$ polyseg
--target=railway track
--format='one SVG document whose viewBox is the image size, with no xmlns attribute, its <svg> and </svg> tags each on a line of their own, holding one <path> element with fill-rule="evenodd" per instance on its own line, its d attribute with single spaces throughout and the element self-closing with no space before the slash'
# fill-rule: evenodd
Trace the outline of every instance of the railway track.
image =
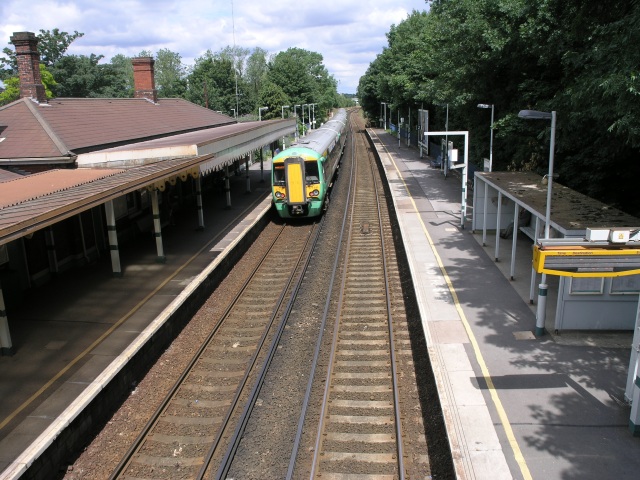
<svg viewBox="0 0 640 480">
<path fill-rule="evenodd" d="M 447 468 L 433 471 L 429 458 L 432 443 L 443 442 L 438 435 L 429 440 L 430 421 L 438 421 L 439 406 L 429 407 L 433 394 L 420 389 L 427 379 L 415 378 L 429 368 L 417 307 L 407 312 L 407 292 L 402 280 L 409 278 L 408 267 L 402 265 L 394 240 L 393 215 L 387 209 L 384 184 L 362 125 L 354 122 L 330 208 L 321 223 L 269 228 L 269 251 L 245 282 L 232 282 L 239 292 L 224 310 L 217 306 L 209 336 L 117 467 L 108 468 L 112 478 L 197 478 L 378 479 L 426 478 L 433 473 L 448 479 Z M 209 309 L 198 314 L 199 323 Z M 261 243 L 259 251 L 268 249 Z"/>
<path fill-rule="evenodd" d="M 215 323 L 208 337 L 113 473 L 110 478 L 177 478 L 203 478 L 212 464 L 216 465 L 230 442 L 237 441 L 238 433 L 233 433 L 245 407 L 251 399 L 251 390 L 265 373 L 259 368 L 274 352 L 268 348 L 269 342 L 277 343 L 277 333 L 286 319 L 279 319 L 290 296 L 295 296 L 296 278 L 300 279 L 313 242 L 317 240 L 319 228 L 314 224 L 302 228 L 283 226 L 279 234 L 262 260 L 223 314 Z M 288 245 L 287 249 L 279 248 L 282 243 Z M 299 237 L 306 234 L 306 240 Z"/>
<path fill-rule="evenodd" d="M 355 150 L 356 174 L 346 246 L 347 250 L 342 276 L 330 356 L 314 450 L 310 478 L 337 479 L 358 473 L 363 478 L 389 479 L 404 478 L 403 438 L 401 428 L 393 321 L 386 249 L 391 236 L 384 226 L 390 223 L 381 196 L 382 189 L 375 171 L 375 161 L 370 154 L 362 155 L 358 151 L 368 152 L 361 134 L 353 144 Z"/>
</svg>

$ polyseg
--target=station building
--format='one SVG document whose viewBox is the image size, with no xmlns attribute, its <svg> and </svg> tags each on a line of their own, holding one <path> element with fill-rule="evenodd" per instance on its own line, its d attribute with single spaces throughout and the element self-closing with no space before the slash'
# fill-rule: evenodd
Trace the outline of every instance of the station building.
<svg viewBox="0 0 640 480">
<path fill-rule="evenodd" d="M 133 58 L 135 98 L 61 98 L 47 99 L 39 68 L 38 38 L 31 32 L 17 32 L 10 38 L 16 49 L 20 82 L 20 99 L 0 108 L 0 353 L 11 356 L 13 349 L 8 319 L 12 305 L 19 303 L 25 290 L 51 281 L 59 273 L 93 262 L 102 255 L 110 256 L 113 275 L 122 275 L 118 248 L 142 235 L 154 235 L 158 262 L 165 259 L 162 228 L 172 224 L 172 217 L 190 208 L 198 211 L 196 228 L 203 229 L 203 189 L 224 189 L 229 207 L 229 175 L 238 175 L 259 157 L 261 163 L 264 147 L 275 149 L 277 142 L 295 131 L 295 119 L 239 123 L 233 118 L 178 98 L 158 98 L 154 80 L 154 61 L 151 57 Z"/>
</svg>

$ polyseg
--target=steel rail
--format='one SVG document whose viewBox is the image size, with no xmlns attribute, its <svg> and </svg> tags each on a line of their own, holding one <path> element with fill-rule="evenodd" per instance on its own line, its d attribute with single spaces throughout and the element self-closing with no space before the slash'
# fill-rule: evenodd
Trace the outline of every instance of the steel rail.
<svg viewBox="0 0 640 480">
<path fill-rule="evenodd" d="M 318 458 L 320 447 L 322 433 L 326 415 L 326 408 L 329 395 L 330 383 L 328 380 L 325 384 L 322 401 L 322 407 L 320 413 L 314 450 L 314 455 L 312 461 L 310 474 L 309 478 L 314 479 L 316 468 L 319 462 Z M 340 318 L 340 312 L 342 307 L 347 275 L 344 269 L 341 281 L 339 300 L 337 307 L 337 312 L 334 324 L 334 330 L 331 349 L 328 361 L 328 365 L 327 378 L 330 378 L 332 368 L 333 368 L 337 344 L 337 339 L 339 330 L 338 326 Z M 349 223 L 349 231 L 346 245 L 347 245 L 344 262 L 345 266 L 349 262 L 349 247 L 352 237 L 353 227 L 353 214 L 355 207 L 355 194 L 350 208 L 351 212 Z M 353 159 L 351 167 L 355 170 L 357 163 L 355 140 L 352 136 Z M 354 193 L 357 187 L 357 174 L 351 178 L 352 182 L 351 184 Z M 349 210 L 345 208 L 345 213 Z"/>
<path fill-rule="evenodd" d="M 116 467 L 109 478 L 110 480 L 114 480 L 118 478 L 123 474 L 130 464 L 132 459 L 139 450 L 167 407 L 175 396 L 179 389 L 207 348 L 216 334 L 251 283 L 257 272 L 264 264 L 269 255 L 273 250 L 288 225 L 284 224 L 272 242 L 260 261 L 251 272 L 235 296 L 231 301 L 214 326 L 170 390 L 131 446 L 120 462 Z"/>
<path fill-rule="evenodd" d="M 383 264 L 386 296 L 387 300 L 387 317 L 390 351 L 390 357 L 393 388 L 397 452 L 399 475 L 401 480 L 405 479 L 404 452 L 402 438 L 401 417 L 399 399 L 399 388 L 398 384 L 394 334 L 393 328 L 391 298 L 388 273 L 385 241 L 383 231 L 383 224 L 380 205 L 380 196 L 378 193 L 379 183 L 374 171 L 375 159 L 370 162 L 376 189 L 376 200 L 381 236 L 380 234 Z M 368 154 L 371 161 L 372 154 L 369 150 Z"/>
<path fill-rule="evenodd" d="M 384 279 L 384 293 L 386 301 L 386 318 L 389 347 L 390 370 L 392 386 L 395 435 L 396 461 L 399 479 L 405 479 L 405 474 L 400 407 L 398 392 L 398 381 L 395 354 L 391 299 L 387 258 L 384 236 L 384 227 L 381 210 L 379 187 L 379 182 L 374 168 L 375 160 L 371 162 L 371 154 L 368 152 L 369 164 L 373 178 L 375 200 L 380 236 L 380 252 L 382 259 L 382 275 Z M 328 412 L 328 404 L 332 382 L 328 380 L 325 383 L 314 449 L 314 453 L 309 478 L 312 479 L 321 474 L 320 466 L 323 440 Z M 343 270 L 331 349 L 329 356 L 327 371 L 327 379 L 333 378 L 341 320 L 348 275 L 348 267 Z M 349 266 L 352 244 L 356 207 L 357 202 L 355 196 L 351 205 L 351 213 L 350 226 L 344 263 Z M 357 190 L 357 177 L 352 183 L 354 191 Z M 357 157 L 354 153 L 353 169 L 357 163 Z M 357 148 L 354 140 L 353 145 L 354 152 Z M 293 473 L 293 469 L 289 470 Z"/>
<path fill-rule="evenodd" d="M 318 363 L 323 337 L 329 313 L 333 288 L 337 274 L 340 257 L 340 250 L 338 249 L 335 254 L 332 272 L 322 317 L 321 322 L 320 331 L 314 352 L 309 378 L 302 406 L 295 437 L 286 478 L 288 480 L 292 479 L 302 435 L 304 422 L 309 405 L 312 388 L 316 370 Z M 353 129 L 350 125 L 351 133 L 351 154 L 352 160 L 350 174 L 350 186 L 353 181 L 355 168 L 354 169 L 355 149 L 353 138 Z M 338 244 L 341 246 L 347 222 L 348 209 L 345 209 Z M 351 189 L 348 190 L 346 205 L 348 205 L 351 197 Z"/>
<path fill-rule="evenodd" d="M 252 389 L 239 420 L 226 452 L 215 476 L 217 480 L 225 479 L 230 469 L 245 429 L 255 405 L 272 361 L 277 351 L 278 346 L 288 320 L 299 290 L 302 284 L 312 258 L 312 254 L 318 242 L 326 216 L 322 216 L 320 221 L 317 225 L 316 232 L 310 249 L 307 248 L 312 235 L 308 238 L 292 274 L 292 279 L 296 271 L 300 270 L 299 274 L 281 318 L 277 329 L 257 379 Z M 309 251 L 301 269 L 299 268 L 305 251 Z M 203 478 L 207 468 L 202 467 L 201 474 L 198 479 Z M 291 281 L 284 291 L 288 290 Z"/>
</svg>

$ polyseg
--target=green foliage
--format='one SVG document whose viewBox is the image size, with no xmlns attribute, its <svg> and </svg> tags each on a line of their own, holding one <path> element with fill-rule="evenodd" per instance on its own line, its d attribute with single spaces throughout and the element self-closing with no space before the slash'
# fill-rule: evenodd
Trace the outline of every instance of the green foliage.
<svg viewBox="0 0 640 480">
<path fill-rule="evenodd" d="M 186 69 L 182 62 L 180 54 L 171 51 L 167 49 L 160 49 L 157 53 L 154 66 L 155 78 L 155 84 L 159 97 L 170 98 L 178 98 L 183 96 L 186 91 Z"/>
<path fill-rule="evenodd" d="M 236 76 L 232 59 L 228 55 L 220 54 L 215 54 L 209 50 L 202 56 L 195 59 L 195 64 L 188 78 L 188 87 L 186 91 L 186 98 L 194 103 L 201 105 L 228 115 L 232 115 L 232 111 L 236 108 L 236 98 L 244 98 L 240 89 L 238 97 L 236 97 Z M 243 103 L 238 108 L 243 112 L 250 112 L 250 107 Z"/>
<path fill-rule="evenodd" d="M 126 98 L 132 96 L 131 81 L 129 74 L 120 63 L 123 59 L 117 59 L 116 63 L 98 64 L 102 57 L 93 54 L 89 56 L 79 55 L 71 55 L 62 57 L 52 69 L 52 73 L 58 84 L 54 90 L 57 97 L 95 98 L 99 97 L 114 98 Z"/>
<path fill-rule="evenodd" d="M 281 87 L 286 95 L 290 99 L 292 106 L 301 105 L 318 104 L 314 107 L 317 124 L 324 122 L 330 109 L 337 107 L 339 99 L 337 91 L 337 82 L 328 72 L 326 68 L 322 63 L 323 59 L 321 54 L 298 48 L 291 48 L 274 56 L 269 65 L 267 76 L 268 81 Z M 295 111 L 301 118 L 302 107 Z"/>
<path fill-rule="evenodd" d="M 19 99 L 20 95 L 19 83 L 19 79 L 16 75 L 16 77 L 9 77 L 3 81 L 5 90 L 0 93 L 0 106 L 5 105 Z"/>
<path fill-rule="evenodd" d="M 640 44 L 640 1 L 620 2 L 544 0 L 438 0 L 431 2 L 430 12 L 414 12 L 404 21 L 392 27 L 387 35 L 388 45 L 370 65 L 358 86 L 358 97 L 367 117 L 375 121 L 380 115 L 381 102 L 388 102 L 394 120 L 399 108 L 403 117 L 421 107 L 429 110 L 431 131 L 445 128 L 445 105 L 449 106 L 449 130 L 470 130 L 470 161 L 479 165 L 489 153 L 490 110 L 476 108 L 479 102 L 495 105 L 494 142 L 493 147 L 494 169 L 526 169 L 546 173 L 549 154 L 549 122 L 524 121 L 516 115 L 520 109 L 557 111 L 556 167 L 561 183 L 636 214 L 640 214 L 640 205 L 628 201 L 634 181 L 639 175 L 640 124 L 639 79 L 640 51 L 634 46 Z"/>
<path fill-rule="evenodd" d="M 4 80 L 5 90 L 0 93 L 0 106 L 5 105 L 19 99 L 20 98 L 19 77 L 15 76 Z M 53 98 L 52 88 L 54 88 L 57 84 L 52 75 L 43 64 L 39 64 L 39 68 L 42 82 L 45 88 L 45 93 L 47 98 Z"/>
<path fill-rule="evenodd" d="M 256 108 L 256 114 L 264 120 L 270 119 L 281 118 L 283 113 L 282 107 L 286 105 L 291 106 L 289 98 L 281 87 L 271 82 L 268 81 L 263 84 L 259 97 L 258 108 L 264 107 L 268 107 L 268 110 L 264 111 L 259 115 Z M 284 113 L 285 115 L 289 114 L 288 108 Z"/>
<path fill-rule="evenodd" d="M 36 36 L 39 39 L 38 48 L 41 63 L 50 68 L 59 60 L 63 57 L 68 48 L 74 40 L 85 35 L 75 30 L 73 34 L 62 32 L 56 27 L 52 31 L 40 29 L 40 34 Z M 2 79 L 17 75 L 17 64 L 15 51 L 12 44 L 11 47 L 7 47 L 3 48 L 4 57 L 0 57 L 0 79 Z"/>
</svg>

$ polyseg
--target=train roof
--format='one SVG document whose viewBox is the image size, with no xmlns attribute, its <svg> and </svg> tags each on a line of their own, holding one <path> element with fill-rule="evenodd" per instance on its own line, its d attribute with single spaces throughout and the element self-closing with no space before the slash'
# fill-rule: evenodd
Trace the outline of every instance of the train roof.
<svg viewBox="0 0 640 480">
<path fill-rule="evenodd" d="M 291 144 L 290 148 L 308 148 L 316 152 L 321 153 L 325 151 L 333 141 L 341 135 L 345 128 L 347 119 L 347 115 L 346 110 L 340 109 L 330 120 L 326 122 L 319 128 L 314 130 L 305 137 L 301 137 L 298 141 Z"/>
</svg>

